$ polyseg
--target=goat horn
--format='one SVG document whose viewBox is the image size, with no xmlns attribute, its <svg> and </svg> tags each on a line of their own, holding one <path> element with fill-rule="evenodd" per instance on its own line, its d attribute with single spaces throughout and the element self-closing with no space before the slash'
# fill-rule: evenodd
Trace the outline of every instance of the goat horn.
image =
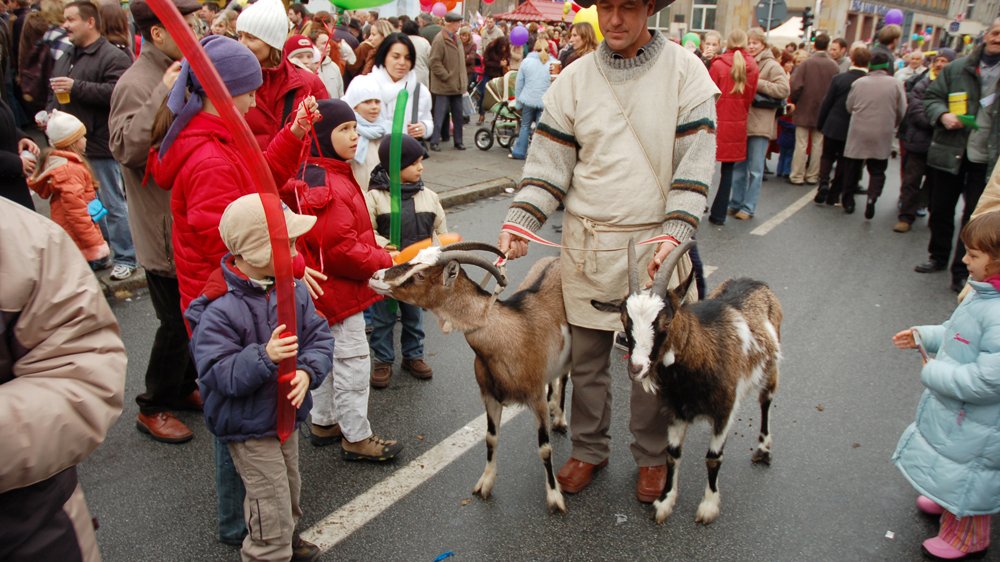
<svg viewBox="0 0 1000 562">
<path fill-rule="evenodd" d="M 431 242 L 432 246 L 439 247 L 440 247 L 441 243 L 439 236 L 436 230 L 432 230 Z"/>
<path fill-rule="evenodd" d="M 629 295 L 636 294 L 639 290 L 639 282 L 638 277 L 637 262 L 634 239 L 629 238 L 628 247 L 628 269 Z"/>
<path fill-rule="evenodd" d="M 680 260 L 695 244 L 694 240 L 690 240 L 672 250 L 665 263 L 661 264 L 655 276 L 651 293 L 665 298 L 670 278 L 673 272 Z"/>
<path fill-rule="evenodd" d="M 487 243 L 474 241 L 469 241 L 467 242 L 457 242 L 449 245 L 442 248 L 442 251 L 483 251 L 493 253 L 500 257 L 505 257 L 503 253 L 497 247 Z"/>
<path fill-rule="evenodd" d="M 439 257 L 437 263 L 442 264 L 451 261 L 456 261 L 463 264 L 478 266 L 493 275 L 499 285 L 506 287 L 507 280 L 504 274 L 492 263 L 483 257 L 468 251 L 460 251 L 456 250 L 442 252 Z"/>
</svg>

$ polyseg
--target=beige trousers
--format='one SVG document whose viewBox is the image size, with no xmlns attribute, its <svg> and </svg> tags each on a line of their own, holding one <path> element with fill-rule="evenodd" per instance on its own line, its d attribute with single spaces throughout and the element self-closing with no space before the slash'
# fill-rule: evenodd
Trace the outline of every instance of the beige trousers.
<svg viewBox="0 0 1000 562">
<path fill-rule="evenodd" d="M 814 128 L 796 127 L 795 132 L 795 144 L 789 180 L 794 183 L 802 183 L 806 181 L 814 183 L 818 183 L 821 157 L 823 145 L 823 136 L 820 130 Z M 812 142 L 812 146 L 809 150 L 810 137 Z"/>
<path fill-rule="evenodd" d="M 611 388 L 610 362 L 614 332 L 598 330 L 571 325 L 572 345 L 572 394 L 570 424 L 572 439 L 572 458 L 596 465 L 609 457 L 610 452 Z M 647 393 L 639 384 L 632 383 L 630 405 L 630 420 L 629 427 L 633 437 L 630 449 L 637 464 L 642 467 L 666 464 L 667 434 L 667 420 L 663 414 L 659 396 Z"/>
<path fill-rule="evenodd" d="M 299 503 L 300 493 L 300 476 L 298 462 L 298 431 L 294 431 L 283 445 L 276 437 L 249 440 L 228 445 L 233 461 L 246 489 L 244 511 L 248 532 L 242 545 L 241 558 L 244 562 L 255 561 L 287 561 L 291 559 L 293 533 L 302 514 Z"/>
</svg>

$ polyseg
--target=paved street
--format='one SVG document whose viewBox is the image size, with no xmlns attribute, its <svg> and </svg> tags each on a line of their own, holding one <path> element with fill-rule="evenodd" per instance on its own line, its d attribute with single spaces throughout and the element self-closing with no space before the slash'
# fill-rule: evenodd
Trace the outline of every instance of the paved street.
<svg viewBox="0 0 1000 562">
<path fill-rule="evenodd" d="M 423 382 L 397 371 L 388 390 L 372 392 L 370 418 L 377 433 L 402 440 L 407 447 L 394 465 L 351 464 L 341 460 L 338 447 L 317 448 L 301 442 L 303 530 L 326 541 L 335 534 L 328 525 L 312 527 L 332 513 L 340 528 L 358 529 L 329 547 L 323 560 L 431 560 L 450 551 L 460 560 L 918 560 L 920 541 L 936 532 L 937 523 L 916 513 L 914 492 L 888 460 L 900 433 L 913 419 L 920 388 L 918 354 L 894 350 L 889 339 L 899 328 L 945 320 L 956 303 L 946 274 L 918 275 L 911 268 L 924 259 L 929 233 L 922 218 L 908 235 L 893 234 L 899 165 L 892 160 L 887 188 L 874 220 L 809 203 L 792 212 L 808 190 L 772 179 L 764 184 L 757 216 L 750 222 L 731 220 L 721 229 L 706 222 L 698 234 L 701 256 L 712 269 L 710 287 L 731 276 L 749 276 L 768 282 L 784 305 L 782 381 L 773 408 L 774 461 L 770 467 L 751 466 L 750 452 L 757 439 L 757 400 L 748 400 L 730 436 L 721 473 L 722 515 L 711 527 L 696 526 L 693 516 L 704 490 L 708 427 L 696 424 L 689 433 L 680 475 L 680 498 L 673 516 L 661 527 L 652 522 L 652 508 L 634 500 L 636 468 L 627 447 L 627 379 L 620 351 L 613 358 L 614 393 L 611 463 L 585 492 L 567 498 L 567 515 L 549 515 L 545 507 L 543 475 L 531 415 L 507 409 L 500 437 L 498 476 L 493 499 L 483 502 L 470 493 L 485 463 L 485 447 L 478 443 L 449 457 L 445 447 L 434 449 L 483 413 L 472 371 L 472 354 L 460 334 L 443 335 L 430 314 L 425 318 L 427 359 L 435 369 L 434 380 Z M 198 414 L 181 415 L 197 433 L 193 442 L 178 446 L 157 444 L 135 430 L 135 396 L 141 389 L 156 316 L 144 292 L 114 304 L 129 354 L 125 412 L 105 442 L 79 469 L 92 512 L 101 522 L 98 538 L 106 561 L 238 560 L 237 549 L 216 542 L 212 439 Z M 449 210 L 449 225 L 467 239 L 494 242 L 511 196 L 502 195 Z M 366 523 L 353 498 L 376 499 L 401 485 L 416 487 Z M 512 262 L 508 274 L 517 284 L 535 258 L 553 253 L 532 245 L 528 258 Z M 508 159 L 498 147 L 485 156 L 472 147 L 471 130 L 467 129 L 465 159 Z M 556 468 L 570 456 L 569 438 L 557 435 L 553 441 Z M 440 462 L 440 471 L 407 464 L 418 458 Z M 557 216 L 541 232 L 556 240 Z M 424 476 L 401 478 L 402 471 Z"/>
</svg>

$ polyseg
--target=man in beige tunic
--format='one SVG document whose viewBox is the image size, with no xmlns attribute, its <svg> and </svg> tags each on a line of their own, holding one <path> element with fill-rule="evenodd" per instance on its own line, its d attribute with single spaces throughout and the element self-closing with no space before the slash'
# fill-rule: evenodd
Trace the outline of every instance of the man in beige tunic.
<svg viewBox="0 0 1000 562">
<path fill-rule="evenodd" d="M 557 475 L 562 492 L 579 493 L 591 482 L 594 471 L 606 465 L 610 450 L 611 393 L 610 360 L 614 331 L 622 329 L 619 315 L 597 311 L 591 305 L 591 299 L 608 302 L 623 298 L 628 293 L 626 247 L 629 239 L 641 240 L 664 234 L 673 238 L 657 247 L 640 245 L 638 257 L 652 275 L 670 251 L 693 236 L 703 213 L 714 169 L 715 143 L 715 99 L 719 92 L 699 59 L 645 25 L 648 17 L 670 4 L 673 0 L 597 0 L 598 20 L 605 37 L 597 51 L 578 60 L 561 74 L 544 96 L 544 111 L 528 154 L 519 191 L 507 214 L 506 222 L 535 232 L 562 203 L 565 207 L 561 258 L 564 300 L 571 326 L 573 395 L 570 423 L 574 453 Z M 666 475 L 667 423 L 660 411 L 659 397 L 634 384 L 631 390 L 631 450 L 640 469 L 636 495 L 641 502 L 652 502 L 662 493 Z M 503 231 L 498 244 L 513 259 L 527 254 L 527 241 Z M 684 258 L 671 284 L 690 272 L 690 261 Z M 595 0 L 583 0 L 580 5 L 591 6 Z M 601 248 L 619 250 L 594 252 Z"/>
</svg>

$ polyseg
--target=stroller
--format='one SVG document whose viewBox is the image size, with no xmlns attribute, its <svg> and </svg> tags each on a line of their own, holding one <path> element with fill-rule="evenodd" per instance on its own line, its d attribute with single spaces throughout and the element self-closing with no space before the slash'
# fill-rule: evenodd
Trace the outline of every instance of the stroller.
<svg viewBox="0 0 1000 562">
<path fill-rule="evenodd" d="M 516 81 L 517 71 L 510 71 L 503 76 L 492 79 L 486 85 L 483 101 L 483 107 L 489 107 L 488 111 L 495 115 L 489 127 L 480 127 L 475 134 L 475 145 L 482 150 L 488 150 L 493 146 L 494 140 L 503 148 L 510 148 L 519 134 L 520 122 L 520 113 L 515 107 L 513 94 Z"/>
</svg>

